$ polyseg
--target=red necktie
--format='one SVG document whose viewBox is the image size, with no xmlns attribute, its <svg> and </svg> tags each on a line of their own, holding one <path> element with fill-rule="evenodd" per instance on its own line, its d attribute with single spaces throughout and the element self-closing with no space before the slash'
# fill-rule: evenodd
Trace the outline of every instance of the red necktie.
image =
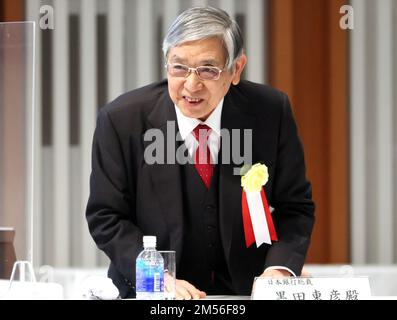
<svg viewBox="0 0 397 320">
<path fill-rule="evenodd" d="M 206 125 L 200 124 L 192 131 L 195 137 L 199 144 L 195 152 L 195 165 L 196 169 L 205 185 L 209 189 L 213 173 L 213 165 L 211 159 L 211 155 L 210 150 L 207 144 L 210 128 Z"/>
</svg>

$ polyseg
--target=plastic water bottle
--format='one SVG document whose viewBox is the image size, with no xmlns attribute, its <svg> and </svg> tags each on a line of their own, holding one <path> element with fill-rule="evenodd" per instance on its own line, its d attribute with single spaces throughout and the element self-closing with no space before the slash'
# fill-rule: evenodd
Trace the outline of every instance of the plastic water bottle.
<svg viewBox="0 0 397 320">
<path fill-rule="evenodd" d="M 164 300 L 164 261 L 161 255 L 156 249 L 156 236 L 143 236 L 143 242 L 144 250 L 139 254 L 136 260 L 136 299 L 143 300 Z"/>
</svg>

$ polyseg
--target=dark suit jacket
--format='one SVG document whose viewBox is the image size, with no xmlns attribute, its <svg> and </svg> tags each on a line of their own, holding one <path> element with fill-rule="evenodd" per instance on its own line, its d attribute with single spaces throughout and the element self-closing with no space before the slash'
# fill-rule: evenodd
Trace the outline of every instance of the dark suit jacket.
<svg viewBox="0 0 397 320">
<path fill-rule="evenodd" d="M 124 94 L 100 110 L 93 142 L 90 193 L 86 214 L 90 232 L 98 247 L 106 253 L 111 261 L 109 275 L 120 291 L 122 298 L 134 292 L 135 272 L 135 258 L 142 249 L 142 235 L 157 235 L 157 248 L 176 250 L 178 264 L 183 245 L 183 210 L 180 165 L 148 165 L 144 160 L 144 151 L 149 142 L 144 142 L 143 136 L 147 129 L 158 128 L 166 134 L 166 121 L 176 120 L 174 105 L 169 96 L 166 80 Z M 268 167 L 270 177 L 265 189 L 269 205 L 274 208 L 273 217 L 279 240 L 270 246 L 263 244 L 257 249 L 255 243 L 247 249 L 245 245 L 241 209 L 241 192 L 240 176 L 233 174 L 233 169 L 243 164 L 219 164 L 219 216 L 220 234 L 228 268 L 237 294 L 250 294 L 253 278 L 262 273 L 265 268 L 273 265 L 286 266 L 299 275 L 306 256 L 314 221 L 314 204 L 311 199 L 311 187 L 305 176 L 304 155 L 287 96 L 272 88 L 242 80 L 237 86 L 232 86 L 225 97 L 220 127 L 228 129 L 253 129 L 253 163 L 262 162 Z"/>
</svg>

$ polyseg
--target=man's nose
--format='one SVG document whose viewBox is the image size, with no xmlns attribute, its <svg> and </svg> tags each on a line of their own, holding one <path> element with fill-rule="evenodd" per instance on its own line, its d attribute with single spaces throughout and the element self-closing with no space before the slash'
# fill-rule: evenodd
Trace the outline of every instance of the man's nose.
<svg viewBox="0 0 397 320">
<path fill-rule="evenodd" d="M 195 92 L 201 90 L 203 85 L 197 74 L 193 71 L 187 77 L 184 84 L 185 88 L 189 90 L 191 92 Z"/>
</svg>

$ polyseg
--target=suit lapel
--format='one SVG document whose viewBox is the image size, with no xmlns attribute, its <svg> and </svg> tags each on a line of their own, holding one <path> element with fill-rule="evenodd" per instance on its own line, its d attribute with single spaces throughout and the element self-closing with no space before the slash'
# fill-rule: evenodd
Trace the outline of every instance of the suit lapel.
<svg viewBox="0 0 397 320">
<path fill-rule="evenodd" d="M 221 237 L 225 251 L 227 260 L 229 260 L 229 256 L 232 242 L 233 231 L 233 227 L 237 222 L 237 227 L 242 227 L 240 222 L 241 218 L 241 175 L 234 175 L 234 168 L 239 168 L 244 164 L 238 163 L 234 163 L 232 156 L 233 145 L 231 142 L 230 153 L 231 164 L 222 164 L 222 158 L 220 164 L 219 189 L 219 203 L 220 227 Z M 231 137 L 232 129 L 240 129 L 240 154 L 242 154 L 244 149 L 243 129 L 254 129 L 255 117 L 244 110 L 248 110 L 248 100 L 232 86 L 228 93 L 225 97 L 221 121 L 221 128 L 229 131 Z M 221 153 L 223 156 L 223 148 Z"/>
<path fill-rule="evenodd" d="M 148 170 L 152 179 L 155 196 L 159 200 L 168 228 L 170 239 L 170 249 L 175 250 L 177 256 L 176 258 L 178 264 L 182 250 L 183 238 L 183 209 L 180 164 L 158 164 L 148 165 Z M 157 128 L 162 132 L 164 139 L 164 143 L 167 143 L 167 121 L 174 121 L 175 125 L 175 132 L 171 132 L 174 137 L 178 130 L 175 111 L 173 103 L 169 96 L 165 86 L 164 92 L 147 118 L 150 128 Z M 165 144 L 164 152 L 165 152 L 164 158 L 166 162 L 166 158 L 167 149 Z M 151 142 L 144 142 L 145 149 Z M 174 146 L 177 148 L 178 144 Z"/>
</svg>

